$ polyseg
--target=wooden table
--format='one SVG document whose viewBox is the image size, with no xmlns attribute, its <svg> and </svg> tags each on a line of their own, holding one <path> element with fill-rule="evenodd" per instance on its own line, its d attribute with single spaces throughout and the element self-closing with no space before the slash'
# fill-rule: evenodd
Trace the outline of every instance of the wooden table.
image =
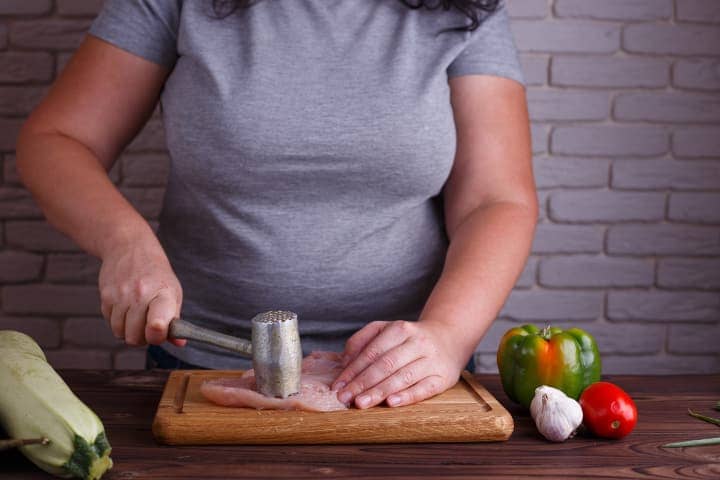
<svg viewBox="0 0 720 480">
<path fill-rule="evenodd" d="M 106 479 L 182 479 L 279 478 L 309 479 L 330 478 L 354 479 L 359 478 L 561 478 L 625 479 L 638 478 L 697 478 L 720 479 L 720 446 L 667 449 L 659 448 L 664 443 L 694 438 L 720 436 L 720 428 L 687 416 L 688 407 L 713 416 L 711 408 L 720 398 L 720 375 L 688 376 L 609 376 L 605 378 L 626 389 L 636 401 L 639 411 L 639 423 L 631 435 L 620 441 L 603 440 L 581 435 L 561 444 L 549 443 L 539 436 L 530 417 L 508 401 L 495 375 L 478 375 L 479 379 L 512 413 L 517 426 L 509 442 L 473 444 L 342 445 L 334 446 L 245 446 L 169 447 L 156 445 L 149 429 L 167 374 L 163 372 L 62 371 L 62 375 L 77 394 L 103 418 L 113 449 L 114 468 Z M 17 453 L 0 453 L 0 478 L 24 480 L 50 478 Z"/>
</svg>

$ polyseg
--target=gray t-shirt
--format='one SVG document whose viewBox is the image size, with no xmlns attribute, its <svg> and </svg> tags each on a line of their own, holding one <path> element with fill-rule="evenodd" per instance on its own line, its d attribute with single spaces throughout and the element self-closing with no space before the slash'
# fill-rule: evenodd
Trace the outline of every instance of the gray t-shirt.
<svg viewBox="0 0 720 480">
<path fill-rule="evenodd" d="M 347 337 L 376 318 L 416 320 L 442 269 L 447 246 L 440 192 L 452 167 L 456 138 L 447 77 L 471 74 L 503 76 L 522 82 L 522 76 L 504 8 L 490 17 L 474 32 L 443 31 L 469 23 L 459 11 L 411 9 L 396 0 L 262 0 L 221 20 L 212 14 L 212 0 L 107 0 L 90 33 L 140 57 L 173 68 L 160 97 L 171 167 L 158 234 L 184 290 L 183 317 L 196 323 L 249 338 L 250 317 L 272 308 L 297 311 L 304 348 L 341 350 Z M 246 368 L 248 363 L 221 350 L 193 343 L 183 349 L 165 344 L 167 350 L 187 362 L 214 368 Z"/>
</svg>

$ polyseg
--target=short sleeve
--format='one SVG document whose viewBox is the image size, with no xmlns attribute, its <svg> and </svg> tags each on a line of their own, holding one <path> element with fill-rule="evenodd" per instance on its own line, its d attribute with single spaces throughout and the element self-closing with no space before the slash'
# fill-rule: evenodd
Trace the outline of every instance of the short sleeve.
<svg viewBox="0 0 720 480">
<path fill-rule="evenodd" d="M 510 27 L 505 5 L 490 15 L 481 23 L 479 27 L 470 33 L 465 47 L 447 68 L 448 77 L 476 74 L 480 74 L 505 77 L 524 83 L 524 79 L 518 56 L 517 50 Z"/>
<path fill-rule="evenodd" d="M 155 63 L 165 66 L 172 67 L 177 59 L 177 35 L 179 24 L 181 5 L 181 0 L 106 0 L 101 12 L 90 27 L 89 33 L 122 49 Z"/>
</svg>

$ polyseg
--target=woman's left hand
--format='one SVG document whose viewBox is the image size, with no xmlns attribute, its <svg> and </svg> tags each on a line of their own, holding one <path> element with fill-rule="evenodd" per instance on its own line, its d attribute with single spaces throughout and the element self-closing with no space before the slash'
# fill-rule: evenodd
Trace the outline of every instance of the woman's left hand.
<svg viewBox="0 0 720 480">
<path fill-rule="evenodd" d="M 335 381 L 332 388 L 339 390 L 338 399 L 346 404 L 353 401 L 358 408 L 365 409 L 385 401 L 392 407 L 413 404 L 443 392 L 455 384 L 467 360 L 464 353 L 448 343 L 447 330 L 443 336 L 443 328 L 430 322 L 390 321 L 375 321 L 362 328 L 347 341 L 344 354 L 345 368 Z"/>
</svg>

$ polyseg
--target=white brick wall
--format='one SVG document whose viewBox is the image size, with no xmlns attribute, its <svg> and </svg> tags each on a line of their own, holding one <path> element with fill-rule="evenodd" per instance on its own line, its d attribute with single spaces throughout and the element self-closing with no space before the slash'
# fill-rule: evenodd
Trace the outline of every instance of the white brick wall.
<svg viewBox="0 0 720 480">
<path fill-rule="evenodd" d="M 602 351 L 605 373 L 699 373 L 720 371 L 720 133 L 720 0 L 565 0 L 507 1 L 528 81 L 535 156 L 534 165 L 542 212 L 533 248 L 534 281 L 530 285 L 526 275 L 478 350 L 478 365 L 484 371 L 494 371 L 494 351 L 502 332 L 525 321 L 581 326 L 595 335 Z"/>
<path fill-rule="evenodd" d="M 478 348 L 479 371 L 495 371 L 495 353 L 500 336 L 508 329 L 523 322 L 584 327 L 598 338 L 606 373 L 720 373 L 720 78 L 720 0 L 507 0 L 528 86 L 540 214 L 531 258 L 500 316 Z M 127 349 L 115 340 L 100 317 L 96 285 L 99 262 L 80 252 L 72 242 L 48 226 L 18 181 L 13 150 L 19 126 L 76 48 L 103 0 L 0 0 L 0 327 L 28 331 L 48 352 L 49 360 L 59 367 L 140 368 L 143 364 L 142 349 Z M 162 125 L 155 115 L 122 156 L 110 177 L 154 226 L 169 166 Z"/>
</svg>

